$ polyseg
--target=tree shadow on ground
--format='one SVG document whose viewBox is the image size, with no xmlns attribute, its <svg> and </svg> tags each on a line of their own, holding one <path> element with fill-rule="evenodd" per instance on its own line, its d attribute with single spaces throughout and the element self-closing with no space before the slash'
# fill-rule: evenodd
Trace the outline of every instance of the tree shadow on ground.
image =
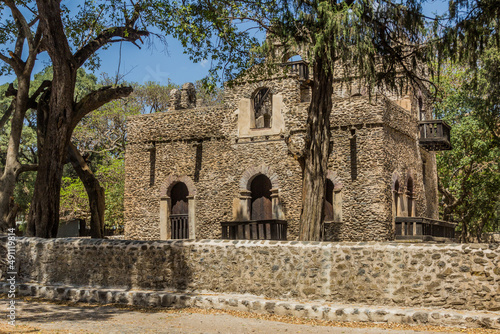
<svg viewBox="0 0 500 334">
<path fill-rule="evenodd" d="M 96 305 L 84 305 L 72 306 L 57 304 L 46 304 L 33 301 L 29 302 L 18 302 L 16 315 L 16 319 L 19 323 L 28 322 L 45 323 L 65 321 L 88 321 L 107 320 L 112 318 L 116 315 L 131 312 L 126 309 L 118 309 L 115 307 Z M 5 303 L 8 301 L 0 299 L 0 302 Z"/>
</svg>

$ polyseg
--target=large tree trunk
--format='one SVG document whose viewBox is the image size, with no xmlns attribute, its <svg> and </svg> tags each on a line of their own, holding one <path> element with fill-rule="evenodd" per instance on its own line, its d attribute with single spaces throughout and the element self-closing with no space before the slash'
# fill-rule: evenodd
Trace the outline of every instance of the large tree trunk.
<svg viewBox="0 0 500 334">
<path fill-rule="evenodd" d="M 59 1 L 55 0 L 36 0 L 39 11 L 40 22 L 44 35 L 44 41 L 53 65 L 53 77 L 49 102 L 49 111 L 45 117 L 43 145 L 39 150 L 39 165 L 28 222 L 28 235 L 47 238 L 56 237 L 59 223 L 59 212 L 60 190 L 63 168 L 72 131 L 74 108 L 73 100 L 77 66 L 73 57 L 64 32 L 64 27 L 61 19 Z"/>
<path fill-rule="evenodd" d="M 58 129 L 50 129 L 57 127 L 58 123 L 49 120 L 47 134 L 44 140 L 44 144 L 39 151 L 39 167 L 36 178 L 33 197 L 29 213 L 27 235 L 47 238 L 56 237 L 59 223 L 59 209 L 60 189 L 64 162 L 67 155 L 67 148 L 68 126 L 63 125 Z"/>
<path fill-rule="evenodd" d="M 104 189 L 96 178 L 76 147 L 71 142 L 69 145 L 68 154 L 72 165 L 77 174 L 84 185 L 88 196 L 91 215 L 90 226 L 90 234 L 92 238 L 103 238 L 104 234 L 104 224 L 105 202 L 105 193 Z"/>
<path fill-rule="evenodd" d="M 30 79 L 29 75 L 22 77 L 18 77 L 18 88 L 16 94 L 15 92 L 14 109 L 11 124 L 9 141 L 7 150 L 6 161 L 3 173 L 0 177 L 0 230 L 4 230 L 8 227 L 8 223 L 10 210 L 10 200 L 13 195 L 17 177 L 22 167 L 18 160 L 18 155 L 24 119 L 27 108 L 28 99 L 29 95 Z"/>
<path fill-rule="evenodd" d="M 74 128 L 83 117 L 108 102 L 121 97 L 128 96 L 132 91 L 132 87 L 106 87 L 89 93 L 77 103 L 73 101 L 77 69 L 99 49 L 113 41 L 117 37 L 134 42 L 149 33 L 132 28 L 139 17 L 138 12 L 140 5 L 134 6 L 133 13 L 122 27 L 113 27 L 104 31 L 80 49 L 73 55 L 66 36 L 61 16 L 60 0 L 37 0 L 39 23 L 38 27 L 43 34 L 43 46 L 50 56 L 53 67 L 53 78 L 50 93 L 38 103 L 39 133 L 41 146 L 38 150 L 39 162 L 37 177 L 35 183 L 35 188 L 28 219 L 28 234 L 40 237 L 56 237 L 58 228 L 59 215 L 60 190 L 63 166 L 67 156 L 68 145 Z"/>
<path fill-rule="evenodd" d="M 19 207 L 19 205 L 18 204 L 14 202 L 14 198 L 11 198 L 11 200 L 9 214 L 7 217 L 7 220 L 8 228 L 16 228 L 16 218 Z"/>
<path fill-rule="evenodd" d="M 313 69 L 313 81 L 311 101 L 308 112 L 307 128 L 304 159 L 302 211 L 300 220 L 299 239 L 304 241 L 315 240 L 320 240 L 322 223 L 324 214 L 323 209 L 325 193 L 325 182 L 328 165 L 328 160 L 330 152 L 330 117 L 332 106 L 333 80 L 332 66 L 328 65 L 326 59 L 320 55 L 317 55 L 314 60 Z"/>
</svg>

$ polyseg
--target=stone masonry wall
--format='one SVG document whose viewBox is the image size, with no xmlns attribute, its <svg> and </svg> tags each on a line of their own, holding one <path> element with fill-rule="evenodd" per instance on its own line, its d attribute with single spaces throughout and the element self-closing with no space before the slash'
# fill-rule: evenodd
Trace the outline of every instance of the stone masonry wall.
<svg viewBox="0 0 500 334">
<path fill-rule="evenodd" d="M 303 145 L 308 103 L 300 103 L 300 82 L 293 76 L 277 77 L 266 80 L 255 80 L 226 89 L 225 106 L 217 108 L 202 108 L 178 110 L 131 117 L 127 123 L 128 141 L 126 153 L 125 210 L 126 231 L 127 238 L 150 240 L 160 238 L 160 201 L 171 178 L 186 177 L 193 182 L 192 194 L 195 204 L 196 238 L 217 238 L 221 236 L 220 222 L 233 220 L 233 203 L 240 195 L 240 181 L 245 171 L 264 165 L 276 173 L 279 185 L 279 197 L 288 226 L 288 240 L 297 239 L 301 204 L 302 171 L 294 155 Z M 402 190 L 406 184 L 407 176 L 411 175 L 414 181 L 415 215 L 437 218 L 437 181 L 435 177 L 435 158 L 433 153 L 426 152 L 418 148 L 416 114 L 400 107 L 381 94 L 370 97 L 359 95 L 344 97 L 335 94 L 331 117 L 333 150 L 329 160 L 329 170 L 342 185 L 342 224 L 335 224 L 330 239 L 351 241 L 392 239 L 392 197 L 391 186 L 394 173 L 399 174 Z M 249 98 L 260 87 L 269 87 L 272 94 L 280 94 L 284 100 L 281 110 L 285 131 L 270 135 L 238 135 L 238 103 L 243 98 Z M 352 161 L 350 143 L 354 133 L 356 140 L 356 179 L 351 174 Z M 424 183 L 424 168 L 427 172 Z"/>
<path fill-rule="evenodd" d="M 348 240 L 352 241 L 369 240 L 387 240 L 391 238 L 388 214 L 389 206 L 386 197 L 382 196 L 389 183 L 381 177 L 384 171 L 385 158 L 383 141 L 384 137 L 383 127 L 365 127 L 355 128 L 356 146 L 357 150 L 356 159 L 356 170 L 357 178 L 353 181 L 351 171 L 351 157 L 350 142 L 352 136 L 350 127 L 337 127 L 332 132 L 332 143 L 333 147 L 331 156 L 329 160 L 329 169 L 337 174 L 337 179 L 342 185 L 342 214 L 343 220 L 341 224 L 337 224 L 338 231 L 333 236 L 333 240 Z"/>
<path fill-rule="evenodd" d="M 248 294 L 269 298 L 334 302 L 359 304 L 434 307 L 473 310 L 500 311 L 500 249 L 498 244 L 449 245 L 380 243 L 338 243 L 202 240 L 198 242 L 176 241 L 137 241 L 115 240 L 19 238 L 17 242 L 17 262 L 19 277 L 25 282 L 34 282 L 46 285 L 64 285 L 101 288 L 117 288 L 147 290 Z"/>
<path fill-rule="evenodd" d="M 232 212 L 233 199 L 238 198 L 240 189 L 239 182 L 246 170 L 255 166 L 267 165 L 277 173 L 280 186 L 280 198 L 289 226 L 288 235 L 293 240 L 298 234 L 298 223 L 300 211 L 300 199 L 301 193 L 300 166 L 293 158 L 287 155 L 287 147 L 283 140 L 269 141 L 255 141 L 244 143 L 232 143 L 226 140 L 216 139 L 201 142 L 201 162 L 197 166 L 196 158 L 197 142 L 181 141 L 156 144 L 155 182 L 151 185 L 148 171 L 150 167 L 149 155 L 144 144 L 132 144 L 128 146 L 126 159 L 134 164 L 126 164 L 125 214 L 127 220 L 126 231 L 127 237 L 138 239 L 159 239 L 160 199 L 169 175 L 186 175 L 194 181 L 195 188 L 196 234 L 196 238 L 221 238 L 220 222 L 232 220 Z"/>
</svg>

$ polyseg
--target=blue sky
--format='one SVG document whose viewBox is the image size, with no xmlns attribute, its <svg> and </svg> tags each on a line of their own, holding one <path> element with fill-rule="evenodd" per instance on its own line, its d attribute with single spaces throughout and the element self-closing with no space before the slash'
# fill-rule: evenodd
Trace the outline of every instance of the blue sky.
<svg viewBox="0 0 500 334">
<path fill-rule="evenodd" d="M 120 71 L 126 81 L 133 82 L 144 83 L 148 81 L 154 81 L 163 84 L 167 84 L 169 78 L 175 84 L 182 84 L 186 82 L 194 82 L 202 78 L 208 74 L 208 70 L 211 65 L 207 62 L 203 62 L 195 64 L 184 54 L 181 44 L 174 39 L 167 39 L 168 45 L 164 46 L 157 39 L 152 47 L 148 47 L 147 43 L 142 45 L 140 49 L 130 43 L 122 43 Z M 115 75 L 118 69 L 118 62 L 120 51 L 120 45 L 117 43 L 110 46 L 108 49 L 99 51 L 99 55 L 101 59 L 101 67 L 94 72 L 96 76 L 100 77 L 102 73 L 106 73 L 111 76 Z M 445 11 L 448 3 L 447 1 L 437 0 L 424 3 L 424 13 L 429 16 L 435 12 L 441 13 Z M 33 73 L 37 73 L 50 63 L 47 55 L 42 53 L 39 57 Z M 14 76 L 0 76 L 0 84 L 14 80 Z"/>
<path fill-rule="evenodd" d="M 155 81 L 166 85 L 169 79 L 176 84 L 182 84 L 185 82 L 193 82 L 202 78 L 208 74 L 209 64 L 206 62 L 195 64 L 190 61 L 188 56 L 183 53 L 181 44 L 173 39 L 168 39 L 168 46 L 160 45 L 160 41 L 156 41 L 156 46 L 150 47 L 147 44 L 141 45 L 141 49 L 131 43 L 122 42 L 120 72 L 126 81 L 144 83 L 148 81 Z M 99 51 L 101 62 L 100 68 L 93 73 L 99 77 L 104 73 L 114 77 L 118 69 L 118 61 L 120 53 L 120 44 L 117 43 L 110 46 L 108 49 Z M 37 73 L 50 64 L 50 59 L 46 53 L 39 55 L 33 73 Z M 11 75 L 9 76 L 0 76 L 0 84 L 14 80 L 15 76 Z"/>
</svg>

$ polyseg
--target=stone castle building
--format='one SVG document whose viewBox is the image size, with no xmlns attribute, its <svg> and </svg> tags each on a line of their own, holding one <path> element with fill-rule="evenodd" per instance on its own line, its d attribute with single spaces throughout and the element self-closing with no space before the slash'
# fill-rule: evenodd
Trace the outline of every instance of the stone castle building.
<svg viewBox="0 0 500 334">
<path fill-rule="evenodd" d="M 310 93 L 308 82 L 310 75 L 307 63 L 300 61 L 285 63 L 275 75 L 249 79 L 226 89 L 224 105 L 214 107 L 197 107 L 193 84 L 185 84 L 182 89 L 172 91 L 170 107 L 166 112 L 134 116 L 128 119 L 128 144 L 126 152 L 125 209 L 126 237 L 134 239 L 215 239 L 219 238 L 258 239 L 296 239 L 298 235 L 302 190 L 302 171 L 296 156 L 303 146 Z M 399 97 L 377 93 L 369 97 L 359 89 L 354 93 L 344 87 L 339 79 L 336 83 L 331 117 L 332 151 L 329 160 L 325 206 L 324 240 L 358 241 L 365 240 L 393 240 L 395 235 L 416 234 L 421 225 L 396 225 L 396 217 L 413 217 L 438 218 L 437 180 L 435 154 L 436 144 L 423 148 L 419 121 L 432 119 L 431 110 L 417 93 Z M 425 131 L 435 131 L 435 127 L 427 127 Z"/>
</svg>

